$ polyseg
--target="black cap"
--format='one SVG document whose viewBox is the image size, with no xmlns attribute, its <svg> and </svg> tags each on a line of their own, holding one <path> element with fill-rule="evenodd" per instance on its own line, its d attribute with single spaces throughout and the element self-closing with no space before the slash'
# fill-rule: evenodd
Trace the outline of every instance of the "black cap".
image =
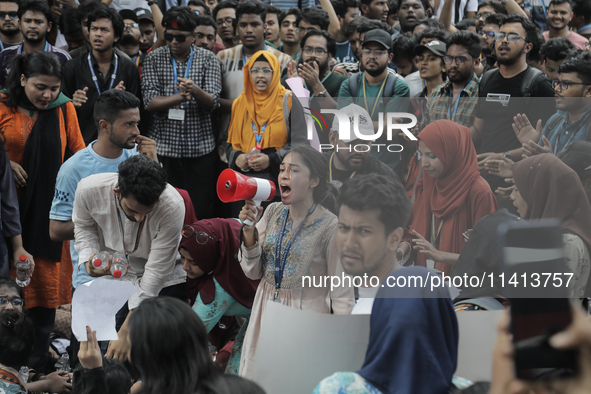
<svg viewBox="0 0 591 394">
<path fill-rule="evenodd" d="M 151 10 L 143 8 L 136 8 L 134 11 L 136 14 L 139 20 L 144 19 L 154 22 L 153 14 L 152 14 Z"/>
<path fill-rule="evenodd" d="M 392 47 L 392 39 L 390 34 L 385 31 L 381 29 L 374 29 L 366 32 L 363 43 L 363 46 L 371 42 L 376 42 L 384 46 L 389 51 Z"/>
<path fill-rule="evenodd" d="M 126 19 L 133 20 L 134 22 L 139 23 L 139 19 L 135 12 L 131 10 L 127 9 L 124 9 L 119 11 L 120 16 L 125 20 Z"/>
<path fill-rule="evenodd" d="M 446 51 L 447 49 L 446 44 L 437 40 L 433 40 L 426 44 L 415 47 L 414 51 L 415 55 L 419 55 L 426 49 L 432 52 L 436 55 L 442 57 L 443 57 L 447 55 Z"/>
</svg>

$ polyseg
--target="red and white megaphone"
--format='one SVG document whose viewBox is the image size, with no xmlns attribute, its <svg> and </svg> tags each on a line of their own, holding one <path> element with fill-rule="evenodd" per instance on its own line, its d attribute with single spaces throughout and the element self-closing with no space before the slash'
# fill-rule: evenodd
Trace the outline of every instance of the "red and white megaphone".
<svg viewBox="0 0 591 394">
<path fill-rule="evenodd" d="M 268 201 L 274 199 L 276 192 L 276 187 L 274 182 L 264 179 L 245 176 L 231 169 L 225 169 L 220 175 L 217 182 L 217 193 L 221 201 L 225 203 L 233 202 L 243 200 L 253 200 L 258 207 L 262 201 Z M 253 222 L 249 220 L 244 220 L 245 224 L 252 226 Z"/>
</svg>

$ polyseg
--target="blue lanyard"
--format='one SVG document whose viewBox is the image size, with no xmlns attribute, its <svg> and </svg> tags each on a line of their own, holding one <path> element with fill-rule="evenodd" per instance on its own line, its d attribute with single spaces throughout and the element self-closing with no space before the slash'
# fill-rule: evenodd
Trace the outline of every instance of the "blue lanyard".
<svg viewBox="0 0 591 394">
<path fill-rule="evenodd" d="M 458 94 L 458 95 L 455 101 L 454 106 L 453 114 L 449 112 L 451 112 L 451 106 L 448 107 L 447 119 L 453 121 L 455 121 L 455 119 L 459 103 L 460 97 L 461 99 L 461 94 L 466 88 L 470 83 L 474 77 L 474 73 L 470 80 Z M 453 99 L 453 85 L 450 85 L 450 98 Z"/>
<path fill-rule="evenodd" d="M 284 209 L 282 216 L 282 227 L 277 240 L 275 256 L 275 291 L 274 300 L 277 299 L 278 290 L 280 288 L 287 258 L 289 254 L 293 240 L 296 238 L 307 217 L 311 215 L 315 210 L 318 204 L 314 203 L 303 220 L 290 238 L 285 247 L 283 257 L 281 255 L 281 247 L 286 226 L 289 209 Z"/>
<path fill-rule="evenodd" d="M 576 31 L 578 32 L 576 33 L 579 33 L 587 29 L 591 28 L 591 24 L 587 24 L 589 25 L 584 26 Z"/>
<path fill-rule="evenodd" d="M 21 54 L 22 52 L 23 47 L 24 43 L 20 45 L 17 51 L 17 54 Z M 49 48 L 49 46 L 48 42 L 46 42 L 44 51 L 47 52 L 48 52 Z M 3 48 L 4 48 L 3 44 L 2 47 Z"/>
<path fill-rule="evenodd" d="M 246 60 L 246 59 L 243 48 L 242 49 L 242 60 L 243 62 L 242 67 L 244 68 L 245 65 L 247 61 Z M 267 51 L 267 46 L 266 43 L 263 50 L 266 51 Z"/>
<path fill-rule="evenodd" d="M 261 142 L 262 138 L 267 126 L 268 121 L 262 126 L 261 133 L 257 133 L 257 129 L 255 124 L 254 122 L 250 122 L 252 123 L 252 127 L 256 142 L 256 143 L 258 146 Z"/>
<path fill-rule="evenodd" d="M 97 77 L 94 70 L 91 59 L 91 53 L 89 53 L 88 56 L 88 62 L 92 77 L 99 96 L 101 95 L 101 90 L 98 83 Z M 115 59 L 115 65 L 114 70 L 111 76 L 111 80 L 108 91 L 109 89 L 110 91 L 113 87 L 118 69 L 118 55 L 114 53 Z"/>
<path fill-rule="evenodd" d="M 173 71 L 174 85 L 174 94 L 178 93 L 178 83 L 177 66 L 175 58 L 171 55 Z M 191 47 L 190 57 L 189 58 L 185 72 L 184 79 L 188 78 L 190 69 L 192 64 L 194 54 L 193 49 L 193 47 Z"/>
</svg>

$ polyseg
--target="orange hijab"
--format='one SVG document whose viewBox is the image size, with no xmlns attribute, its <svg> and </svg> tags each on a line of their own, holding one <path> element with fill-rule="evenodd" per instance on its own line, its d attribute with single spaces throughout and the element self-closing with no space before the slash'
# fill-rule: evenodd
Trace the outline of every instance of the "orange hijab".
<svg viewBox="0 0 591 394">
<path fill-rule="evenodd" d="M 416 231 L 430 241 L 432 214 L 439 221 L 443 220 L 438 249 L 445 252 L 460 253 L 464 242 L 461 234 L 476 223 L 469 223 L 469 217 L 475 218 L 492 213 L 497 209 L 496 200 L 487 183 L 481 178 L 477 164 L 477 155 L 473 145 L 469 128 L 447 120 L 439 120 L 428 124 L 418 136 L 444 165 L 444 170 L 440 177 L 432 178 L 423 169 L 423 176 L 417 183 L 417 198 L 413 207 L 413 220 L 409 228 Z M 467 200 L 471 198 L 471 192 L 475 184 L 483 189 L 488 198 L 487 207 L 483 207 L 485 212 L 465 212 L 468 206 L 475 207 L 475 202 Z M 448 273 L 451 267 L 439 262 L 435 267 Z M 420 266 L 425 260 L 423 255 L 419 253 L 417 257 L 417 262 Z"/>
<path fill-rule="evenodd" d="M 263 126 L 267 124 L 261 143 L 262 149 L 273 148 L 279 150 L 283 148 L 287 142 L 287 133 L 285 125 L 283 110 L 283 100 L 285 93 L 289 91 L 280 84 L 281 70 L 279 62 L 275 55 L 267 51 L 257 51 L 244 66 L 244 92 L 233 102 L 231 120 L 228 132 L 228 143 L 232 144 L 233 149 L 246 153 L 255 146 L 256 142 L 252 124 L 256 125 L 257 133 L 261 132 Z M 272 79 L 266 91 L 259 91 L 253 86 L 250 71 L 257 59 L 262 56 L 265 58 L 273 71 Z"/>
</svg>

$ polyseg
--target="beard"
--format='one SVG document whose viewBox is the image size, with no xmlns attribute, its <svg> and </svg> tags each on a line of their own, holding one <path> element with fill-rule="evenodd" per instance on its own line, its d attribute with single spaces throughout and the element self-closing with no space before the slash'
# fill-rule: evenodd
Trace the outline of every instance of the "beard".
<svg viewBox="0 0 591 394">
<path fill-rule="evenodd" d="M 18 29 L 18 27 L 13 28 L 15 29 L 9 30 L 8 30 L 0 28 L 0 33 L 8 37 L 12 37 L 20 33 L 20 29 Z"/>
<path fill-rule="evenodd" d="M 325 61 L 321 63 L 320 63 L 315 59 L 313 60 L 307 60 L 303 63 L 306 63 L 310 65 L 312 67 L 314 67 L 313 63 L 314 63 L 318 64 L 319 72 L 319 76 L 321 80 L 326 73 L 328 68 L 328 59 Z"/>
<path fill-rule="evenodd" d="M 525 45 L 524 45 L 519 52 L 512 56 L 511 55 L 502 57 L 497 53 L 497 63 L 500 65 L 514 65 L 523 54 L 525 49 Z"/>
<path fill-rule="evenodd" d="M 40 31 L 39 34 L 36 38 L 29 38 L 28 35 L 25 35 L 24 38 L 28 43 L 34 44 L 38 44 L 44 41 L 47 33 L 43 34 Z"/>
<path fill-rule="evenodd" d="M 377 69 L 371 70 L 367 69 L 367 66 L 364 67 L 366 72 L 371 76 L 374 77 L 376 77 L 383 73 L 383 72 L 386 68 L 388 66 L 386 62 L 383 66 L 379 66 L 379 64 Z"/>
<path fill-rule="evenodd" d="M 119 45 L 124 46 L 135 46 L 139 45 L 139 40 L 131 33 L 126 33 L 128 34 L 123 34 L 120 40 L 119 41 Z"/>
</svg>

